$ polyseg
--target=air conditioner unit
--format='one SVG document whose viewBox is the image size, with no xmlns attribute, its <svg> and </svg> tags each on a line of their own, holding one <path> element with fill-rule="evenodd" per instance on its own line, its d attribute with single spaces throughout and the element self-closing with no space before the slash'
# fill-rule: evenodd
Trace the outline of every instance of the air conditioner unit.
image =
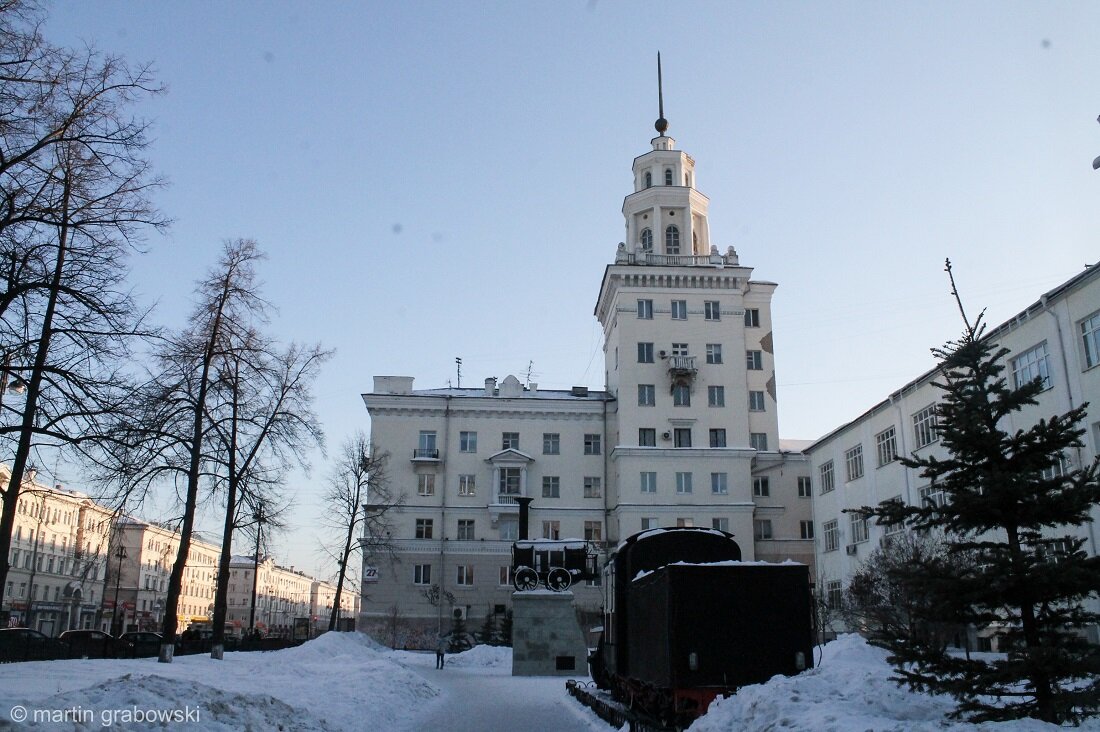
<svg viewBox="0 0 1100 732">
<path fill-rule="evenodd" d="M 846 546 L 846 553 L 849 555 L 857 555 L 857 545 L 852 544 Z"/>
<path fill-rule="evenodd" d="M 665 440 L 670 440 L 671 438 L 671 432 L 667 431 L 666 431 L 662 433 L 662 439 Z"/>
<path fill-rule="evenodd" d="M 659 357 L 661 358 L 665 358 L 666 356 L 666 351 L 659 351 Z"/>
<path fill-rule="evenodd" d="M 457 620 L 459 619 L 464 620 L 467 618 L 467 608 L 464 606 L 453 607 L 452 617 Z"/>
</svg>

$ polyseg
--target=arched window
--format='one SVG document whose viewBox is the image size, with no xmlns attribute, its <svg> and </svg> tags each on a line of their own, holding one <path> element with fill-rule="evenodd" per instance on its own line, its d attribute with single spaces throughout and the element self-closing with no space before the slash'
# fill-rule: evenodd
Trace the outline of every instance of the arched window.
<svg viewBox="0 0 1100 732">
<path fill-rule="evenodd" d="M 652 252 L 653 248 L 653 235 L 650 228 L 646 228 L 642 230 L 640 238 L 642 250 L 646 252 Z"/>
<path fill-rule="evenodd" d="M 649 170 L 645 174 L 645 188 L 652 187 L 652 174 Z"/>
<path fill-rule="evenodd" d="M 679 229 L 674 225 L 669 225 L 665 231 L 665 253 L 671 255 L 680 254 L 680 240 Z"/>
<path fill-rule="evenodd" d="M 673 183 L 673 174 L 672 169 L 665 169 L 665 185 L 670 187 Z"/>
</svg>

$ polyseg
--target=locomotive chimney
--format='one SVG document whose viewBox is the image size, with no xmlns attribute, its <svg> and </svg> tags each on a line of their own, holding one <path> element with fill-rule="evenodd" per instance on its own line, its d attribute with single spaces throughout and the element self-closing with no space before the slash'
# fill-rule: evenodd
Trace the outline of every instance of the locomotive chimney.
<svg viewBox="0 0 1100 732">
<path fill-rule="evenodd" d="M 534 498 L 526 496 L 520 496 L 515 499 L 519 505 L 519 540 L 527 540 L 529 537 L 529 507 Z"/>
</svg>

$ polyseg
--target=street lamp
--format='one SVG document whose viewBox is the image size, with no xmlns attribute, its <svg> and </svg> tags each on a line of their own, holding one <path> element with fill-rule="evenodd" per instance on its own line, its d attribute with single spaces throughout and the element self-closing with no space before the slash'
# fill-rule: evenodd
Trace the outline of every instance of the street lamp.
<svg viewBox="0 0 1100 732">
<path fill-rule="evenodd" d="M 116 551 L 116 556 L 118 559 L 118 570 L 116 576 L 116 589 L 114 599 L 114 606 L 112 624 L 113 635 L 117 636 L 122 632 L 114 627 L 119 624 L 119 595 L 121 579 L 122 563 L 127 556 L 125 546 L 119 545 Z"/>
</svg>

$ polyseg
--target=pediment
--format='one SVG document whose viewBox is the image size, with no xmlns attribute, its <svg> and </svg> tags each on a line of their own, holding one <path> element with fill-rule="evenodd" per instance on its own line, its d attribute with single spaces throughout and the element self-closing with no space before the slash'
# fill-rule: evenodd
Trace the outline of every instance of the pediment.
<svg viewBox="0 0 1100 732">
<path fill-rule="evenodd" d="M 492 464 L 505 463 L 526 463 L 533 462 L 534 458 L 516 449 L 509 448 L 500 451 L 488 457 L 485 461 Z"/>
</svg>

